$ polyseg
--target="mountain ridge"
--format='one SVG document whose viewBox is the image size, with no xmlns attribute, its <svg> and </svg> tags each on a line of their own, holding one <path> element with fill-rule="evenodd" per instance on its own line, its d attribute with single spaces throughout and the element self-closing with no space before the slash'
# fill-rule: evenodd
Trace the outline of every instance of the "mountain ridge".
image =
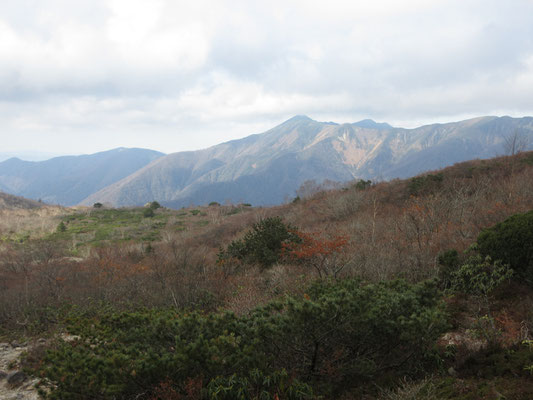
<svg viewBox="0 0 533 400">
<path fill-rule="evenodd" d="M 533 117 L 516 118 L 488 116 L 441 124 L 432 124 L 410 129 L 393 127 L 386 123 L 377 123 L 371 120 L 342 124 L 316 121 L 306 116 L 298 115 L 267 131 L 195 151 L 171 153 L 138 170 L 131 175 L 87 197 L 80 203 L 87 205 L 97 201 L 110 203 L 118 206 L 143 204 L 155 200 L 173 208 L 216 201 L 248 202 L 258 205 L 278 204 L 293 196 L 297 188 L 306 180 L 324 180 L 347 181 L 355 179 L 384 179 L 403 178 L 470 159 L 494 157 L 502 146 L 505 137 L 518 129 L 530 137 L 533 133 Z"/>
<path fill-rule="evenodd" d="M 0 163 L 0 190 L 16 195 L 32 199 L 40 199 L 45 202 L 66 205 L 75 205 L 91 194 L 131 174 L 164 154 L 153 150 L 120 147 L 115 149 L 97 153 L 84 155 L 55 157 L 44 161 L 25 161 L 18 158 L 11 158 Z"/>
</svg>

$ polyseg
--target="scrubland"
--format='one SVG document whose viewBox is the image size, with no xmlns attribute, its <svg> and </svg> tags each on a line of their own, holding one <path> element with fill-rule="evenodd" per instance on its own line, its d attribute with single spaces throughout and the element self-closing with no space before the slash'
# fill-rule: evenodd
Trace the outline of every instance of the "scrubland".
<svg viewBox="0 0 533 400">
<path fill-rule="evenodd" d="M 54 399 L 334 399 L 530 399 L 533 395 L 531 333 L 533 326 L 533 251 L 517 261 L 511 257 L 527 247 L 520 243 L 532 230 L 525 213 L 533 209 L 533 153 L 467 162 L 410 179 L 385 182 L 354 181 L 337 190 L 325 190 L 275 207 L 258 208 L 247 205 L 213 205 L 175 210 L 153 207 L 153 214 L 145 208 L 48 208 L 0 210 L 0 335 L 8 340 L 47 337 L 46 345 L 31 350 L 19 363 L 30 373 L 42 378 L 42 395 Z M 479 235 L 517 213 L 524 230 L 512 226 L 511 233 L 491 239 Z M 65 333 L 77 336 L 72 342 L 59 339 Z M 502 246 L 513 254 L 493 250 Z"/>
</svg>

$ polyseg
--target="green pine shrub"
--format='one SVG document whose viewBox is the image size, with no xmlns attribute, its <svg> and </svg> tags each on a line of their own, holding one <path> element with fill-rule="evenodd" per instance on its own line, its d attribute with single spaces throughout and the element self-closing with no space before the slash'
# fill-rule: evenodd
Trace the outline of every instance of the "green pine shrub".
<svg viewBox="0 0 533 400">
<path fill-rule="evenodd" d="M 338 283 L 318 282 L 313 285 L 304 299 L 289 299 L 282 303 L 272 303 L 255 311 L 252 318 L 264 318 L 268 322 L 257 326 L 256 336 L 263 338 L 262 350 L 274 355 L 275 369 L 286 369 L 306 382 L 313 382 L 314 387 L 334 397 L 339 394 L 339 390 L 373 380 L 378 381 L 387 376 L 399 377 L 414 375 L 428 367 L 431 350 L 437 338 L 447 328 L 446 315 L 441 306 L 439 292 L 434 282 L 427 282 L 411 285 L 403 281 L 395 281 L 364 285 L 361 281 L 349 279 Z"/>
<path fill-rule="evenodd" d="M 161 208 L 161 207 L 160 203 L 156 201 L 152 201 L 149 206 L 150 209 L 155 210 L 159 208 Z"/>
<path fill-rule="evenodd" d="M 437 262 L 439 267 L 438 272 L 438 279 L 442 288 L 447 289 L 451 287 L 454 279 L 453 275 L 455 271 L 459 268 L 461 262 L 460 260 L 459 253 L 454 249 L 443 252 L 439 254 L 437 258 Z"/>
<path fill-rule="evenodd" d="M 242 239 L 236 240 L 229 244 L 225 250 L 222 248 L 218 255 L 218 260 L 219 264 L 234 259 L 249 263 L 259 264 L 262 268 L 266 268 L 280 261 L 282 253 L 283 243 L 290 242 L 298 242 L 301 240 L 295 232 L 295 228 L 289 224 L 284 223 L 280 217 L 271 217 L 262 220 L 254 225 L 250 231 L 246 233 Z"/>
<path fill-rule="evenodd" d="M 310 386 L 299 381 L 289 378 L 288 373 L 284 370 L 266 374 L 257 369 L 254 369 L 244 376 L 234 374 L 229 377 L 217 377 L 211 380 L 207 388 L 207 398 L 215 400 L 273 400 L 282 398 L 289 400 L 314 399 L 313 392 Z"/>
<path fill-rule="evenodd" d="M 357 190 L 364 190 L 372 186 L 372 182 L 371 180 L 367 180 L 361 179 L 354 184 L 356 185 L 354 185 Z"/>
<path fill-rule="evenodd" d="M 526 213 L 513 215 L 504 221 L 494 226 L 484 230 L 480 233 L 477 239 L 478 250 L 483 257 L 489 256 L 494 260 L 501 260 L 503 264 L 508 264 L 516 273 L 520 277 L 527 281 L 531 285 L 533 285 L 533 210 Z"/>
<path fill-rule="evenodd" d="M 49 394 L 42 393 L 48 399 L 61 400 L 148 398 L 160 392 L 163 386 L 170 393 L 185 397 L 190 391 L 190 382 L 200 382 L 202 399 L 313 399 L 313 393 L 324 394 L 333 398 L 347 389 L 384 376 L 400 378 L 428 369 L 434 343 L 446 327 L 446 320 L 435 284 L 426 282 L 414 285 L 401 281 L 365 285 L 357 280 L 346 280 L 336 284 L 324 282 L 314 284 L 305 296 L 271 303 L 241 317 L 230 313 L 178 313 L 174 310 L 149 310 L 133 312 L 116 312 L 109 308 L 71 317 L 68 332 L 80 336 L 72 342 L 58 341 L 37 366 L 36 373 L 49 383 Z"/>
<path fill-rule="evenodd" d="M 431 193 L 432 192 L 441 187 L 444 177 L 443 173 L 439 173 L 435 174 L 427 174 L 429 175 L 415 177 L 410 179 L 407 187 L 409 195 L 413 196 L 417 196 Z"/>
<path fill-rule="evenodd" d="M 65 232 L 67 229 L 65 224 L 62 220 L 58 225 L 56 229 L 57 232 L 62 233 L 60 232 Z"/>
<path fill-rule="evenodd" d="M 155 213 L 154 214 L 154 209 L 150 207 L 143 209 L 143 217 L 147 218 L 151 218 L 154 217 Z"/>
</svg>

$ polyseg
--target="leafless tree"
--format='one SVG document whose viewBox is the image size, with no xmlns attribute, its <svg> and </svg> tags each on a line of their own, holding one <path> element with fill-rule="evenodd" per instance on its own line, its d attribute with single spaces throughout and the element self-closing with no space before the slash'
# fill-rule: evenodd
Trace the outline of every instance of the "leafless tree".
<svg viewBox="0 0 533 400">
<path fill-rule="evenodd" d="M 530 137 L 529 132 L 522 131 L 515 129 L 512 134 L 504 137 L 504 143 L 503 143 L 505 155 L 514 155 L 519 153 L 527 149 L 527 148 L 531 142 L 531 138 Z"/>
</svg>

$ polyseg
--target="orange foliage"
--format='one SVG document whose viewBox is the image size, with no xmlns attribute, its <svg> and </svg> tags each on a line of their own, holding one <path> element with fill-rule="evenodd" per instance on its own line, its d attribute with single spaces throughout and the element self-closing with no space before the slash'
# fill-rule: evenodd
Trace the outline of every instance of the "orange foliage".
<svg viewBox="0 0 533 400">
<path fill-rule="evenodd" d="M 341 252 L 348 242 L 347 236 L 337 236 L 332 239 L 325 239 L 321 233 L 307 233 L 296 231 L 292 231 L 301 239 L 300 243 L 291 242 L 283 244 L 283 255 L 291 260 L 310 265 L 316 269 L 320 277 L 327 276 L 331 274 L 335 276 L 339 273 L 343 266 L 336 263 L 336 255 Z"/>
</svg>

